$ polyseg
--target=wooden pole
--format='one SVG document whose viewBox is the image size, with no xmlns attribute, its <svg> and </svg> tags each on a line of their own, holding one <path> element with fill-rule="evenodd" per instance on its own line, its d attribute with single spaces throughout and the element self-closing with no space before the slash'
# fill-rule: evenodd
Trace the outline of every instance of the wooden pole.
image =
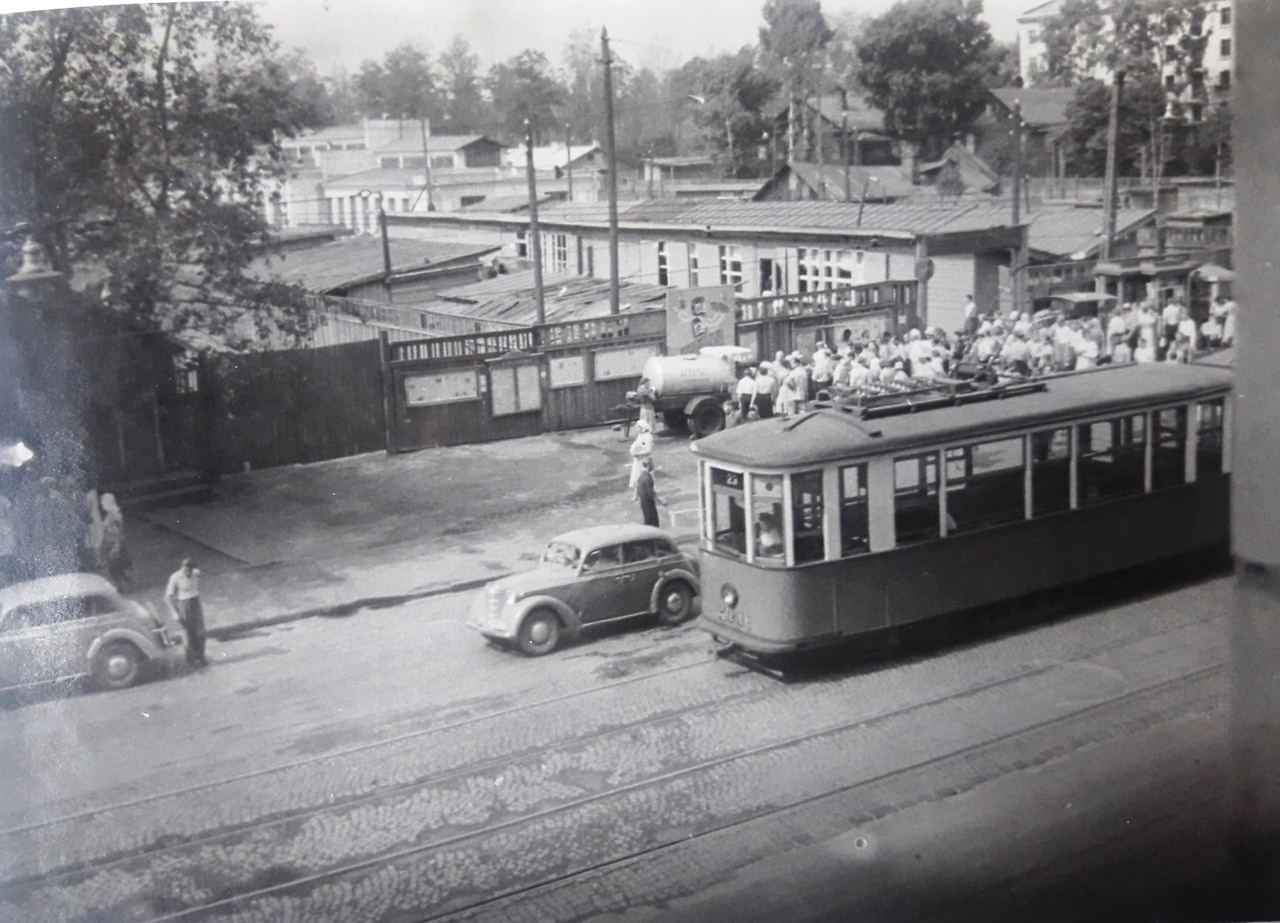
<svg viewBox="0 0 1280 923">
<path fill-rule="evenodd" d="M 531 122 L 526 121 L 526 165 L 530 218 L 530 230 L 534 276 L 534 285 L 536 309 L 536 322 L 540 325 L 545 324 L 545 302 L 543 285 L 542 252 L 537 206 L 536 182 L 533 158 L 533 128 Z"/>
<path fill-rule="evenodd" d="M 602 28 L 602 39 L 603 85 L 605 100 L 608 177 L 610 286 L 610 314 L 615 315 L 620 314 L 620 301 L 617 185 L 617 167 L 612 78 L 612 63 L 608 44 L 607 29 Z"/>
<path fill-rule="evenodd" d="M 1117 168 L 1116 159 L 1117 153 L 1119 109 L 1123 89 L 1124 71 L 1116 71 L 1112 88 L 1106 159 L 1106 174 L 1104 198 L 1104 232 L 1101 253 L 1102 260 L 1111 260 L 1114 241 L 1116 217 L 1115 213 L 1117 182 Z"/>
</svg>

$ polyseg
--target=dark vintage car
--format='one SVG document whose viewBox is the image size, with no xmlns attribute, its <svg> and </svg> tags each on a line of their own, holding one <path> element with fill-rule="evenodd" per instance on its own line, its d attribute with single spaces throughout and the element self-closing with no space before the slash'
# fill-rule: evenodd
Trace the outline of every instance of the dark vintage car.
<svg viewBox="0 0 1280 923">
<path fill-rule="evenodd" d="M 694 598 L 699 592 L 697 561 L 681 552 L 669 534 L 657 528 L 633 524 L 594 526 L 565 533 L 550 540 L 537 569 L 494 580 L 476 594 L 467 623 L 492 640 L 512 644 L 531 657 L 552 652 L 565 636 L 577 636 L 588 626 L 655 613 L 664 624 L 676 624 L 692 616 Z"/>
</svg>

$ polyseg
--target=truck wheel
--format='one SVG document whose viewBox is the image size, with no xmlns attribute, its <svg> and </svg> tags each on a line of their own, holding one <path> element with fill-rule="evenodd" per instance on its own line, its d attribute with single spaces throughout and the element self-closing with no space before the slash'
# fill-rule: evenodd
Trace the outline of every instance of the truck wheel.
<svg viewBox="0 0 1280 923">
<path fill-rule="evenodd" d="M 697 407 L 690 416 L 690 426 L 694 435 L 700 438 L 721 431 L 725 425 L 725 416 L 723 408 L 720 404 L 713 402 L 705 402 Z"/>
</svg>

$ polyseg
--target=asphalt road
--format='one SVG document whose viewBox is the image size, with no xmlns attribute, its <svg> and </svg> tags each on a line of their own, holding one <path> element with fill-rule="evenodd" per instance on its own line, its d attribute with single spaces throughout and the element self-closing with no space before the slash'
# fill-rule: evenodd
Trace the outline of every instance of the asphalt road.
<svg viewBox="0 0 1280 923">
<path fill-rule="evenodd" d="M 1135 602 L 939 650 L 907 650 L 819 671 L 787 684 L 714 657 L 709 639 L 689 625 L 669 630 L 639 623 L 534 660 L 490 647 L 463 625 L 466 597 L 444 597 L 346 617 L 306 619 L 211 643 L 212 668 L 105 695 L 70 688 L 10 703 L 0 714 L 0 920 L 551 920 L 1146 919 L 1210 917 L 1224 854 L 1229 580 L 1220 579 Z"/>
</svg>

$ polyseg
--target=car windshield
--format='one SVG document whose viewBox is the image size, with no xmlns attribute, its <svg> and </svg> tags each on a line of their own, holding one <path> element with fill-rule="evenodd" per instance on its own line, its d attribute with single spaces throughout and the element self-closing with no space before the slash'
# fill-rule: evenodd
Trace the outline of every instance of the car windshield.
<svg viewBox="0 0 1280 923">
<path fill-rule="evenodd" d="M 561 566 L 572 569 L 576 569 L 581 558 L 581 553 L 580 549 L 569 543 L 558 541 L 552 541 L 548 546 L 542 558 L 543 563 Z"/>
</svg>

